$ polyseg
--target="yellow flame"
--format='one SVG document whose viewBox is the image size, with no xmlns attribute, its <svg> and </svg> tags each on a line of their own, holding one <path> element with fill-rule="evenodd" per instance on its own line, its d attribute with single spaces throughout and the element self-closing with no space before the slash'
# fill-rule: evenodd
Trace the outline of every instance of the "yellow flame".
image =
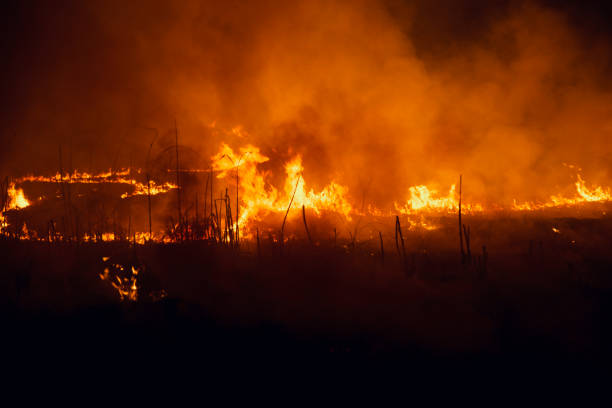
<svg viewBox="0 0 612 408">
<path fill-rule="evenodd" d="M 15 183 L 11 183 L 7 189 L 8 197 L 8 202 L 5 210 L 18 209 L 22 209 L 30 206 L 30 202 L 26 199 L 22 188 L 16 188 Z"/>
<path fill-rule="evenodd" d="M 446 195 L 439 195 L 436 189 L 430 188 L 425 185 L 409 186 L 409 197 L 405 204 L 401 205 L 395 202 L 395 209 L 401 214 L 409 214 L 435 212 L 454 212 L 458 211 L 459 205 L 459 200 L 455 185 L 453 184 Z M 480 204 L 476 203 L 462 203 L 462 211 L 467 213 L 480 212 L 484 211 L 484 207 Z"/>
<path fill-rule="evenodd" d="M 213 169 L 218 172 L 217 178 L 226 178 L 232 171 L 238 171 L 240 208 L 239 225 L 244 228 L 261 216 L 271 212 L 281 213 L 286 211 L 293 196 L 292 208 L 304 207 L 312 210 L 318 215 L 325 211 L 329 211 L 341 214 L 349 220 L 352 208 L 347 198 L 348 188 L 333 181 L 318 192 L 306 189 L 306 183 L 302 176 L 303 169 L 301 156 L 297 155 L 285 165 L 286 178 L 282 192 L 267 182 L 267 173 L 259 170 L 256 165 L 269 161 L 268 157 L 264 156 L 257 147 L 250 145 L 239 149 L 239 154 L 235 153 L 227 144 L 222 144 L 219 152 L 212 157 Z"/>
<path fill-rule="evenodd" d="M 569 207 L 585 203 L 602 202 L 607 202 L 612 200 L 612 193 L 609 188 L 605 188 L 601 186 L 597 186 L 592 188 L 588 188 L 582 176 L 578 172 L 577 177 L 577 181 L 574 183 L 576 188 L 576 195 L 573 197 L 564 197 L 560 195 L 552 195 L 548 202 L 540 203 L 527 202 L 519 203 L 515 200 L 513 204 L 512 209 L 516 211 L 532 211 L 550 208 Z"/>
<path fill-rule="evenodd" d="M 38 176 L 30 175 L 16 179 L 16 183 L 30 182 L 49 183 L 57 183 L 59 182 L 71 184 L 126 184 L 131 186 L 135 189 L 131 192 L 122 193 L 121 198 L 123 199 L 135 196 L 148 194 L 155 195 L 162 194 L 178 187 L 174 184 L 169 182 L 158 184 L 152 180 L 148 183 L 139 181 L 129 177 L 134 170 L 127 168 L 117 171 L 110 170 L 96 174 L 92 174 L 76 170 L 72 173 L 67 173 L 63 174 L 57 173 L 53 176 Z M 141 170 L 136 168 L 135 172 L 139 174 Z"/>
</svg>

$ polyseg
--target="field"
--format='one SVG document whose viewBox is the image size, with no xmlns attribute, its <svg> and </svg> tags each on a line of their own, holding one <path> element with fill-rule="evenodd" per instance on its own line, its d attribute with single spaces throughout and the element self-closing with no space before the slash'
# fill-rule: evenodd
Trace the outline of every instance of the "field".
<svg viewBox="0 0 612 408">
<path fill-rule="evenodd" d="M 11 239 L 0 240 L 2 317 L 7 341 L 17 359 L 78 359 L 82 356 L 116 366 L 177 364 L 182 361 L 199 361 L 226 367 L 244 361 L 347 365 L 378 364 L 410 367 L 420 373 L 469 362 L 471 367 L 529 366 L 533 367 L 604 366 L 610 357 L 612 297 L 612 218 L 513 217 L 471 218 L 471 257 L 459 255 L 456 218 L 440 218 L 441 227 L 434 231 L 403 231 L 405 254 L 391 231 L 383 236 L 383 255 L 379 238 L 352 241 L 341 237 L 310 240 L 293 236 L 282 246 L 272 240 L 244 241 L 239 248 L 203 241 L 139 245 L 124 241 L 95 243 L 39 242 Z"/>
</svg>

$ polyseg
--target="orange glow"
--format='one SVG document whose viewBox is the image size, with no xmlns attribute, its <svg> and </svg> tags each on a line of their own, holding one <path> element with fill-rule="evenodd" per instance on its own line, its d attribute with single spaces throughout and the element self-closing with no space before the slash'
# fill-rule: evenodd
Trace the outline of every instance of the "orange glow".
<svg viewBox="0 0 612 408">
<path fill-rule="evenodd" d="M 146 194 L 156 195 L 166 193 L 177 188 L 176 184 L 168 182 L 158 184 L 152 180 L 148 184 L 129 177 L 134 171 L 128 168 L 117 171 L 111 170 L 97 174 L 92 174 L 85 172 L 80 172 L 76 170 L 72 173 L 62 174 L 58 173 L 54 176 L 36 176 L 30 175 L 17 179 L 16 183 L 30 182 L 49 183 L 57 183 L 59 182 L 71 184 L 100 184 L 104 183 L 115 184 L 127 184 L 135 189 L 131 192 L 127 192 L 121 195 L 122 199 Z M 141 173 L 140 168 L 134 172 Z"/>
<path fill-rule="evenodd" d="M 0 208 L 0 232 L 2 232 L 8 227 L 8 223 L 4 215 L 4 211 L 17 210 L 25 208 L 31 205 L 25 196 L 23 189 L 15 187 L 15 183 L 10 183 L 7 188 L 6 193 L 6 203 L 4 203 L 4 208 Z M 27 229 L 24 223 L 23 228 Z"/>
<path fill-rule="evenodd" d="M 234 150 L 225 142 L 210 160 L 217 179 L 224 180 L 220 187 L 216 184 L 217 191 L 228 189 L 228 195 L 223 198 L 231 204 L 225 210 L 236 208 L 235 195 L 232 191 L 238 183 L 239 218 L 237 222 L 243 239 L 252 239 L 255 226 L 270 215 L 282 217 L 291 203 L 287 219 L 294 219 L 300 216 L 300 207 L 310 210 L 316 217 L 328 213 L 340 215 L 345 222 L 351 222 L 354 217 L 392 217 L 403 214 L 402 224 L 409 229 L 435 230 L 440 227 L 432 218 L 436 216 L 454 216 L 459 210 L 459 193 L 455 184 L 451 185 L 446 192 L 440 192 L 437 186 L 421 184 L 408 187 L 405 201 L 394 201 L 393 208 L 379 208 L 371 203 L 362 203 L 363 210 L 359 210 L 347 186 L 334 179 L 330 180 L 318 191 L 308 187 L 301 155 L 296 154 L 284 163 L 284 180 L 279 187 L 271 184 L 272 177 L 271 170 L 263 170 L 261 165 L 270 160 L 256 146 L 249 144 Z M 20 210 L 31 205 L 19 183 L 28 182 L 55 183 L 59 181 L 69 183 L 113 183 L 130 185 L 134 190 L 119 195 L 122 199 L 149 194 L 154 195 L 166 193 L 178 187 L 174 184 L 150 181 L 149 185 L 131 178 L 132 169 L 124 169 L 116 172 L 111 171 L 95 174 L 75 171 L 63 176 L 57 173 L 54 177 L 28 176 L 17 179 L 8 186 L 8 200 L 4 210 Z M 612 193 L 609 187 L 588 185 L 579 172 L 574 184 L 575 190 L 574 195 L 554 194 L 545 202 L 520 202 L 515 199 L 510 207 L 495 203 L 484 205 L 462 197 L 462 212 L 466 214 L 489 214 L 499 211 L 526 212 L 558 208 L 573 208 L 589 203 L 604 203 L 612 200 Z M 160 230 L 150 232 L 132 231 L 129 237 L 108 232 L 101 232 L 92 236 L 86 233 L 77 238 L 86 242 L 111 241 L 122 239 L 142 245 L 149 241 L 168 243 L 176 241 L 177 236 Z M 235 230 L 237 220 L 218 216 L 216 228 L 223 230 L 227 227 Z M 20 239 L 39 239 L 34 230 L 28 230 L 24 223 L 18 234 Z M 184 226 L 175 224 L 172 230 L 193 233 L 196 227 L 188 224 Z M 0 226 L 4 232 L 8 226 L 5 214 L 0 214 Z M 241 127 L 234 127 L 230 133 L 245 137 L 246 133 Z M 204 173 L 211 170 L 186 169 L 182 172 Z M 576 171 L 581 171 L 578 167 L 565 165 Z M 223 242 L 230 242 L 226 235 Z"/>
<path fill-rule="evenodd" d="M 132 265 L 131 269 L 131 273 L 129 277 L 122 277 L 118 274 L 126 274 L 123 266 L 119 264 L 112 264 L 112 265 L 105 267 L 103 273 L 99 274 L 100 279 L 104 281 L 108 281 L 117 292 L 121 301 L 125 300 L 134 301 L 138 301 L 138 292 L 139 288 L 137 284 L 137 276 L 140 270 Z"/>
<path fill-rule="evenodd" d="M 23 189 L 15 187 L 15 183 L 11 183 L 9 186 L 7 191 L 8 195 L 8 203 L 5 210 L 18 209 L 22 209 L 27 207 L 31 204 L 25 197 Z"/>
<path fill-rule="evenodd" d="M 348 188 L 332 181 L 320 191 L 307 190 L 303 174 L 302 158 L 298 155 L 285 164 L 286 178 L 282 192 L 269 184 L 266 179 L 268 175 L 258 170 L 256 165 L 269 161 L 268 157 L 264 156 L 257 147 L 250 145 L 239 149 L 240 154 L 236 154 L 227 144 L 223 144 L 217 154 L 212 157 L 213 169 L 220 173 L 216 176 L 221 179 L 238 170 L 240 205 L 240 213 L 239 226 L 248 228 L 251 223 L 267 213 L 284 213 L 292 201 L 292 208 L 304 207 L 312 210 L 318 215 L 326 211 L 342 214 L 347 220 L 351 219 L 352 207 L 348 200 Z"/>
<path fill-rule="evenodd" d="M 559 195 L 551 195 L 549 202 L 539 203 L 528 202 L 518 203 L 515 199 L 512 208 L 515 211 L 532 211 L 550 208 L 556 208 L 576 206 L 584 203 L 605 202 L 612 200 L 612 194 L 610 189 L 600 186 L 596 186 L 591 188 L 587 187 L 586 183 L 580 174 L 577 174 L 577 181 L 574 183 L 576 188 L 576 195 L 572 197 L 566 197 Z"/>
</svg>

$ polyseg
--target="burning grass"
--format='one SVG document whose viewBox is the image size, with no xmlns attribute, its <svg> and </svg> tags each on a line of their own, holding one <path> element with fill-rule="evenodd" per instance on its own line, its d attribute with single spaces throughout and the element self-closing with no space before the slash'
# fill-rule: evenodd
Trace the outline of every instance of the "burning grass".
<svg viewBox="0 0 612 408">
<path fill-rule="evenodd" d="M 405 223 L 412 228 L 431 230 L 438 228 L 435 217 L 457 213 L 460 205 L 464 214 L 477 214 L 524 213 L 550 211 L 578 212 L 599 205 L 605 207 L 612 197 L 611 189 L 601 186 L 589 186 L 579 172 L 576 176 L 574 196 L 552 195 L 547 202 L 514 202 L 511 206 L 495 205 L 491 206 L 465 200 L 461 204 L 455 185 L 451 185 L 447 193 L 440 194 L 434 187 L 420 185 L 408 187 L 408 198 L 403 202 L 395 201 L 394 210 L 379 209 L 372 204 L 357 206 L 348 188 L 334 179 L 317 191 L 307 188 L 301 156 L 296 155 L 284 164 L 285 177 L 283 186 L 278 188 L 271 184 L 269 172 L 260 169 L 260 165 L 270 160 L 256 146 L 248 145 L 236 151 L 223 143 L 219 152 L 212 157 L 210 170 L 181 170 L 186 181 L 189 174 L 193 182 L 180 185 L 178 176 L 176 183 L 152 180 L 148 173 L 145 181 L 138 180 L 141 170 L 125 169 L 94 174 L 83 172 L 59 173 L 54 176 L 27 176 L 3 182 L 2 234 L 33 239 L 67 239 L 80 241 L 128 239 L 142 243 L 148 240 L 164 242 L 192 239 L 210 240 L 238 245 L 241 239 L 254 241 L 256 229 L 266 230 L 279 228 L 268 223 L 282 213 L 291 219 L 299 217 L 299 209 L 312 212 L 315 219 L 334 214 L 347 232 L 365 219 L 372 223 L 378 218 L 394 218 L 397 214 L 405 216 Z M 117 204 L 108 203 L 115 208 L 110 215 L 97 212 L 100 222 L 92 223 L 91 210 L 78 203 L 78 197 L 88 193 L 72 194 L 79 185 L 94 187 L 94 191 L 100 186 L 131 186 L 131 191 L 118 193 L 119 197 L 139 207 L 137 198 L 146 197 L 148 204 L 148 223 L 130 213 L 127 220 L 117 220 Z M 33 207 L 42 207 L 55 198 L 62 201 L 63 210 L 38 225 L 33 225 L 24 219 L 11 227 L 6 214 Z M 177 191 L 178 214 L 174 217 L 169 217 L 171 202 L 164 198 L 163 228 L 152 229 L 152 197 L 163 197 L 172 190 Z M 26 198 L 25 187 L 34 184 L 55 186 L 54 196 L 44 195 L 35 200 Z M 87 227 L 79 225 L 85 217 L 88 221 Z M 288 211 L 292 204 L 297 211 Z"/>
</svg>

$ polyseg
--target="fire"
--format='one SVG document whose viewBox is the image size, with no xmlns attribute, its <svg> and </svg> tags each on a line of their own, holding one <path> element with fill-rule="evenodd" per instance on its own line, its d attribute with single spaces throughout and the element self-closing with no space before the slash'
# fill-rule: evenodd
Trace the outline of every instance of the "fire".
<svg viewBox="0 0 612 408">
<path fill-rule="evenodd" d="M 127 168 L 116 171 L 110 170 L 97 174 L 92 174 L 75 170 L 73 173 L 67 173 L 63 174 L 57 173 L 53 176 L 38 176 L 30 175 L 17 179 L 16 182 L 20 184 L 26 182 L 51 183 L 86 184 L 125 184 L 133 187 L 133 191 L 121 194 L 121 199 L 142 195 L 154 195 L 163 194 L 177 188 L 177 185 L 169 182 L 159 184 L 152 180 L 148 183 L 139 181 L 131 177 L 133 172 L 140 173 L 140 169 L 134 170 Z"/>
<path fill-rule="evenodd" d="M 292 160 L 286 164 L 285 169 L 287 176 L 284 189 L 285 194 L 285 198 L 290 197 L 295 193 L 293 203 L 298 208 L 303 206 L 312 209 L 317 214 L 321 214 L 322 211 L 331 211 L 345 216 L 347 220 L 351 220 L 352 207 L 347 200 L 348 188 L 333 181 L 322 189 L 319 193 L 315 193 L 312 189 L 306 193 L 305 182 L 302 177 L 303 169 L 301 156 L 298 155 Z"/>
<path fill-rule="evenodd" d="M 270 160 L 258 147 L 249 144 L 235 150 L 223 142 L 217 154 L 211 157 L 211 169 L 185 169 L 180 172 L 215 173 L 217 179 L 225 180 L 222 186 L 216 183 L 213 190 L 217 194 L 222 190 L 221 198 L 210 196 L 210 213 L 205 216 L 202 224 L 198 218 L 196 195 L 195 218 L 186 216 L 183 222 L 173 224 L 169 229 L 147 232 L 138 231 L 128 228 L 130 237 L 120 233 L 104 231 L 81 233 L 67 239 L 86 242 L 105 242 L 119 239 L 139 244 L 153 241 L 163 243 L 175 242 L 179 239 L 212 239 L 218 242 L 238 242 L 238 231 L 243 239 L 253 238 L 254 223 L 261 222 L 269 215 L 286 215 L 290 219 L 299 216 L 301 207 L 309 210 L 317 216 L 327 213 L 339 214 L 348 223 L 355 217 L 386 217 L 405 216 L 403 223 L 410 229 L 432 230 L 439 228 L 432 216 L 444 216 L 457 214 L 460 200 L 463 213 L 492 213 L 502 210 L 522 212 L 568 207 L 575 207 L 585 203 L 604 203 L 612 200 L 612 191 L 608 187 L 588 185 L 580 173 L 581 168 L 565 165 L 577 172 L 574 195 L 554 194 L 545 202 L 520 202 L 514 200 L 512 206 L 489 204 L 485 207 L 479 203 L 466 200 L 460 196 L 456 185 L 452 185 L 446 190 L 440 191 L 437 186 L 421 184 L 408 187 L 406 200 L 394 202 L 393 208 L 378 208 L 372 203 L 363 203 L 360 210 L 354 207 L 349 195 L 349 188 L 334 179 L 317 191 L 309 186 L 305 178 L 302 157 L 298 154 L 290 158 L 284 165 L 285 178 L 281 185 L 275 186 L 270 183 L 271 174 L 260 166 Z M 9 229 L 5 211 L 22 209 L 31 205 L 19 184 L 27 182 L 52 183 L 112 183 L 132 186 L 130 191 L 120 195 L 121 199 L 138 196 L 163 194 L 180 187 L 170 182 L 140 181 L 135 178 L 140 169 L 125 168 L 118 171 L 111 170 L 97 174 L 77 171 L 53 176 L 28 176 L 4 182 L 3 210 L 0 214 L 0 229 L 3 233 Z M 28 229 L 23 222 L 10 232 L 22 239 L 63 239 L 53 226 L 53 232 L 39 233 L 33 228 Z M 247 135 L 241 127 L 236 127 L 230 132 L 235 135 Z"/>
<path fill-rule="evenodd" d="M 6 206 L 5 210 L 18 209 L 22 209 L 28 207 L 30 203 L 25 196 L 22 188 L 16 188 L 15 183 L 11 183 L 9 186 L 7 191 L 8 195 L 8 202 Z"/>
<path fill-rule="evenodd" d="M 286 211 L 290 204 L 294 208 L 304 207 L 312 210 L 318 215 L 325 211 L 330 211 L 343 215 L 347 220 L 351 219 L 352 207 L 347 198 L 348 188 L 333 181 L 317 193 L 312 189 L 308 190 L 303 175 L 302 157 L 298 155 L 285 164 L 286 177 L 283 190 L 279 190 L 267 182 L 267 173 L 259 170 L 256 166 L 269 160 L 257 147 L 250 145 L 239 149 L 240 154 L 236 154 L 227 144 L 223 144 L 219 152 L 212 157 L 213 169 L 219 172 L 217 178 L 224 179 L 233 169 L 238 184 L 240 205 L 239 226 L 248 228 L 250 223 L 271 212 L 281 213 Z"/>
<path fill-rule="evenodd" d="M 52 183 L 53 182 L 76 183 L 86 184 L 91 183 L 124 183 L 131 184 L 130 180 L 124 177 L 131 175 L 131 169 L 126 168 L 116 171 L 110 170 L 96 174 L 92 174 L 75 170 L 71 173 L 60 174 L 58 171 L 54 176 L 38 176 L 30 175 L 22 177 L 16 180 L 17 183 L 30 182 Z"/>
<path fill-rule="evenodd" d="M 426 185 L 409 186 L 409 193 L 410 197 L 404 205 L 402 206 L 395 204 L 396 210 L 402 214 L 410 214 L 423 211 L 455 211 L 458 207 L 458 199 L 455 195 L 455 185 L 452 185 L 447 195 L 436 198 L 438 192 L 434 189 L 429 189 Z"/>
<path fill-rule="evenodd" d="M 134 188 L 134 191 L 130 193 L 125 193 L 121 195 L 122 200 L 123 199 L 135 196 L 144 195 L 150 194 L 152 196 L 166 193 L 172 190 L 177 188 L 177 185 L 169 182 L 166 182 L 162 184 L 157 184 L 151 180 L 149 184 L 145 184 L 137 182 L 132 184 Z"/>
<path fill-rule="evenodd" d="M 610 189 L 599 186 L 591 188 L 587 187 L 586 183 L 579 173 L 577 175 L 577 181 L 574 183 L 576 188 L 576 195 L 573 197 L 564 197 L 560 195 L 551 195 L 549 202 L 539 203 L 526 202 L 524 203 L 518 203 L 515 199 L 513 204 L 512 209 L 516 211 L 532 211 L 550 208 L 569 207 L 579 205 L 584 203 L 603 202 L 607 202 L 612 200 L 612 193 Z"/>
<path fill-rule="evenodd" d="M 99 274 L 100 279 L 104 281 L 108 281 L 117 292 L 119 295 L 121 300 L 138 301 L 138 292 L 139 288 L 137 284 L 137 278 L 139 271 L 138 267 L 131 266 L 131 273 L 125 271 L 125 268 L 120 264 L 111 264 L 103 269 L 103 273 Z M 110 259 L 104 256 L 103 261 L 106 262 Z"/>
<path fill-rule="evenodd" d="M 1 193 L 5 196 L 2 199 L 2 206 L 0 209 L 0 232 L 4 231 L 8 227 L 8 223 L 4 215 L 4 211 L 14 210 L 18 209 L 22 209 L 30 206 L 30 203 L 25 196 L 23 189 L 16 187 L 15 183 L 12 183 L 3 185 L 6 187 L 5 193 Z"/>
<path fill-rule="evenodd" d="M 600 185 L 593 189 L 589 189 L 579 173 L 577 176 L 577 180 L 575 184 L 577 192 L 582 199 L 587 202 L 595 202 L 608 201 L 612 200 L 612 194 L 609 188 L 604 190 Z"/>
<path fill-rule="evenodd" d="M 410 198 L 402 205 L 395 203 L 396 210 L 401 214 L 409 214 L 433 212 L 444 212 L 449 213 L 456 212 L 459 207 L 459 198 L 456 190 L 456 186 L 453 184 L 446 195 L 439 196 L 436 189 L 430 188 L 425 185 L 410 186 L 409 191 Z M 481 212 L 485 210 L 481 204 L 467 203 L 462 203 L 462 210 L 468 213 L 473 212 Z"/>
</svg>

